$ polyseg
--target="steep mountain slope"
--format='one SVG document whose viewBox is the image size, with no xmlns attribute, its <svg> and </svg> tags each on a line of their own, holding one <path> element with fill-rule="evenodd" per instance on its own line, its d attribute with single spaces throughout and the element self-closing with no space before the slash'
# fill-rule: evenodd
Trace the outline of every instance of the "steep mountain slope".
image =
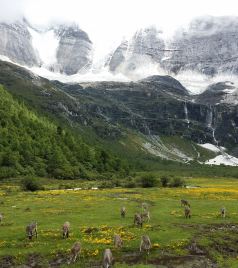
<svg viewBox="0 0 238 268">
<path fill-rule="evenodd" d="M 57 60 L 59 71 L 64 73 L 70 75 L 80 72 L 80 73 L 84 73 L 90 69 L 92 62 L 92 43 L 87 34 L 76 26 L 70 26 L 66 27 L 62 25 L 54 29 L 54 30 L 59 39 L 59 46 L 57 50 Z"/>
<path fill-rule="evenodd" d="M 39 67 L 41 66 L 55 72 L 59 72 L 71 75 L 79 72 L 84 73 L 91 67 L 92 59 L 92 43 L 87 34 L 75 25 L 58 25 L 44 30 L 40 30 L 32 27 L 25 19 L 11 24 L 4 23 L 0 23 L 0 32 L 1 36 L 0 41 L 0 54 L 21 65 L 32 67 Z"/>
<path fill-rule="evenodd" d="M 40 60 L 37 54 L 32 45 L 32 38 L 28 30 L 27 25 L 24 21 L 20 22 L 12 23 L 13 24 L 0 23 L 0 54 L 10 58 L 13 61 L 23 65 L 30 66 L 39 66 Z"/>
<path fill-rule="evenodd" d="M 183 86 L 174 78 L 167 76 L 153 76 L 137 82 L 124 83 L 114 82 L 103 82 L 72 84 L 64 84 L 57 81 L 53 82 L 36 76 L 25 70 L 12 64 L 0 62 L 0 82 L 13 94 L 38 111 L 66 125 L 70 125 L 91 144 L 102 144 L 111 151 L 123 155 L 127 151 L 126 157 L 134 158 L 135 154 L 140 158 L 152 156 L 184 162 L 196 160 L 202 162 L 216 156 L 213 152 L 209 152 L 197 145 L 197 143 L 211 143 L 226 147 L 228 151 L 237 155 L 237 106 L 232 106 L 222 103 L 214 105 L 198 98 L 202 96 L 191 96 Z"/>
<path fill-rule="evenodd" d="M 207 16 L 205 17 L 197 18 L 192 21 L 187 29 L 182 29 L 176 33 L 169 45 L 173 49 L 169 54 L 167 60 L 163 61 L 163 67 L 175 73 L 188 70 L 196 71 L 210 76 L 214 76 L 222 73 L 237 74 L 238 71 L 237 66 L 237 61 L 238 57 L 237 53 L 238 33 L 237 29 L 238 25 L 238 17 L 215 17 Z"/>
<path fill-rule="evenodd" d="M 178 29 L 174 35 L 169 39 L 158 29 L 154 27 L 149 27 L 136 31 L 132 37 L 122 41 L 111 53 L 108 50 L 106 60 L 99 64 L 95 59 L 93 53 L 97 48 L 97 44 L 93 44 L 89 37 L 88 33 L 85 32 L 76 25 L 55 25 L 44 30 L 40 29 L 34 28 L 25 20 L 19 21 L 12 24 L 0 23 L 0 55 L 4 55 L 17 64 L 33 67 L 43 67 L 54 73 L 61 73 L 66 75 L 83 74 L 89 74 L 93 75 L 100 72 L 106 76 L 104 72 L 107 72 L 107 76 L 118 75 L 114 80 L 125 78 L 134 81 L 150 75 L 159 74 L 179 75 L 192 82 L 196 83 L 199 73 L 203 80 L 216 77 L 234 75 L 231 80 L 237 80 L 238 69 L 237 68 L 237 41 L 238 36 L 237 31 L 238 21 L 238 17 L 214 17 L 208 16 L 194 19 L 187 28 Z M 72 76 L 71 79 L 76 78 Z"/>
<path fill-rule="evenodd" d="M 161 32 L 154 27 L 151 27 L 139 30 L 138 30 L 131 39 L 127 41 L 123 41 L 120 45 L 114 52 L 108 62 L 109 70 L 113 72 L 119 72 L 124 74 L 130 77 L 130 73 L 136 72 L 138 68 L 140 68 L 144 65 L 156 63 L 158 64 L 163 58 L 165 45 L 164 41 L 161 37 Z"/>
<path fill-rule="evenodd" d="M 98 172 L 102 173 L 107 172 L 125 172 L 127 166 L 119 159 L 98 148 L 88 146 L 78 135 L 73 134 L 69 128 L 65 129 L 59 126 L 53 121 L 46 118 L 42 117 L 31 111 L 24 105 L 13 99 L 11 95 L 0 86 L 0 178 L 11 177 L 21 175 L 28 175 L 49 176 L 57 178 L 86 178 L 89 176 L 97 176 Z"/>
<path fill-rule="evenodd" d="M 129 39 L 122 42 L 115 50 L 109 60 L 109 70 L 114 73 L 121 73 L 132 79 L 145 75 L 146 76 L 154 74 L 166 74 L 183 76 L 184 79 L 192 80 L 194 83 L 198 78 L 198 74 L 204 75 L 203 79 L 224 75 L 228 76 L 235 75 L 232 79 L 237 80 L 236 74 L 238 74 L 237 63 L 238 56 L 237 51 L 238 31 L 237 33 L 238 17 L 220 17 L 204 16 L 192 20 L 188 26 L 178 29 L 173 36 L 169 38 L 165 38 L 158 29 L 152 28 L 143 29 L 137 32 Z"/>
</svg>

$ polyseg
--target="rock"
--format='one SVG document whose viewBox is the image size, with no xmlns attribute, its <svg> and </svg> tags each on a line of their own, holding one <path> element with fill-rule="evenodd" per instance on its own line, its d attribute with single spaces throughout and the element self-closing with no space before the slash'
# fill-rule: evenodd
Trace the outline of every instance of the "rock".
<svg viewBox="0 0 238 268">
<path fill-rule="evenodd" d="M 197 97 L 196 101 L 201 103 L 205 103 L 209 105 L 215 105 L 221 103 L 228 103 L 232 105 L 237 105 L 238 103 L 238 89 L 233 83 L 229 81 L 224 81 L 226 82 L 221 82 L 212 84 L 208 86 L 206 90 Z"/>
<path fill-rule="evenodd" d="M 55 68 L 57 70 L 68 75 L 71 75 L 77 73 L 84 73 L 90 69 L 92 62 L 92 43 L 88 36 L 86 32 L 83 31 L 78 27 L 74 25 L 72 26 L 66 26 L 62 25 L 54 29 L 56 34 L 60 40 L 59 42 L 59 46 L 57 50 L 57 64 Z"/>
<path fill-rule="evenodd" d="M 238 17 L 217 17 L 207 16 L 194 19 L 190 24 L 187 30 L 185 29 L 180 29 L 175 35 L 169 45 L 172 50 L 169 54 L 168 60 L 163 61 L 162 66 L 167 70 L 176 73 L 183 71 L 190 70 L 199 72 L 209 76 L 214 76 L 221 73 L 231 73 L 238 74 L 237 62 L 238 58 L 237 52 L 238 48 Z"/>
<path fill-rule="evenodd" d="M 0 55 L 3 55 L 7 57 L 11 60 L 19 64 L 27 66 L 40 66 L 40 61 L 37 54 L 32 45 L 32 39 L 27 27 L 27 23 L 24 21 L 19 21 L 11 24 L 0 23 Z"/>
<path fill-rule="evenodd" d="M 150 76 L 144 79 L 140 80 L 140 82 L 146 82 L 151 84 L 155 84 L 160 87 L 165 86 L 166 88 L 175 89 L 177 94 L 178 93 L 183 95 L 187 95 L 189 94 L 186 88 L 177 80 L 172 77 L 167 75 L 168 76 L 153 75 L 155 76 Z"/>
<path fill-rule="evenodd" d="M 115 72 L 121 72 L 127 75 L 131 72 L 133 72 L 137 69 L 144 66 L 146 62 L 147 63 L 156 63 L 160 62 L 164 54 L 165 45 L 163 40 L 160 36 L 162 32 L 153 27 L 142 29 L 136 32 L 133 37 L 129 40 L 123 41 L 117 49 L 116 49 L 108 63 L 110 71 Z"/>
</svg>

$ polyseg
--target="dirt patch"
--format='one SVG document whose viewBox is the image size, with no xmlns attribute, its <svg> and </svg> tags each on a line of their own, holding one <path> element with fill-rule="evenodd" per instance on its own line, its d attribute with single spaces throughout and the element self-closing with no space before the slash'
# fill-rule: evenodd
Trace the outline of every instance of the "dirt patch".
<svg viewBox="0 0 238 268">
<path fill-rule="evenodd" d="M 155 267 L 162 268 L 217 268 L 218 266 L 208 258 L 205 256 L 192 255 L 182 256 L 163 256 L 158 258 L 150 259 L 145 255 L 143 255 L 139 253 L 131 253 L 129 254 L 123 255 L 123 262 L 129 265 L 144 264 L 148 264 L 155 265 Z"/>
<path fill-rule="evenodd" d="M 207 225 L 203 224 L 177 224 L 176 226 L 183 228 L 193 228 L 199 231 L 199 230 L 208 231 L 219 231 L 217 230 L 226 231 L 237 231 L 238 233 L 238 224 L 211 224 Z"/>
<path fill-rule="evenodd" d="M 0 267 L 3 268 L 9 268 L 14 267 L 15 263 L 15 258 L 12 256 L 5 256 L 1 258 L 0 261 Z"/>
<path fill-rule="evenodd" d="M 65 253 L 61 252 L 58 252 L 55 257 L 56 258 L 54 258 L 49 262 L 49 266 L 53 268 L 55 268 L 59 267 L 64 264 L 67 264 L 69 260 L 69 256 Z"/>
<path fill-rule="evenodd" d="M 47 262 L 40 254 L 34 253 L 29 255 L 28 255 L 27 259 L 26 264 L 27 267 L 36 268 L 43 268 L 48 266 Z"/>
<path fill-rule="evenodd" d="M 168 256 L 156 259 L 148 262 L 149 264 L 153 264 L 157 266 L 155 267 L 174 268 L 217 268 L 218 266 L 205 256 L 189 255 L 187 256 L 178 256 L 174 257 Z"/>
</svg>

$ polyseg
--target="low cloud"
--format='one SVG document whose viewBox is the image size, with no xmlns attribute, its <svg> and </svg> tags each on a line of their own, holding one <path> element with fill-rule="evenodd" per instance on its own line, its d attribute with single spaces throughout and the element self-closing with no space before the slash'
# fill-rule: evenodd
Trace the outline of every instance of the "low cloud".
<svg viewBox="0 0 238 268">
<path fill-rule="evenodd" d="M 0 0 L 0 22 L 13 22 L 20 19 L 24 16 L 24 13 L 26 1 L 24 0 Z"/>
</svg>

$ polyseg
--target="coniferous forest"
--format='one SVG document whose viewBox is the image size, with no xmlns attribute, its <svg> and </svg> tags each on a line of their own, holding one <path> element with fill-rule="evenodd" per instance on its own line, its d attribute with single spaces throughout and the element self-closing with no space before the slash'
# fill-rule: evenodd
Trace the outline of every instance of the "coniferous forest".
<svg viewBox="0 0 238 268">
<path fill-rule="evenodd" d="M 50 176 L 55 178 L 66 179 L 89 178 L 87 177 L 97 176 L 98 173 L 108 173 L 112 172 L 125 173 L 128 171 L 128 166 L 118 158 L 99 148 L 91 147 L 84 143 L 80 137 L 73 134 L 69 129 L 65 130 L 53 122 L 32 112 L 23 104 L 14 99 L 3 87 L 0 87 L 0 175 L 2 178 L 11 177 L 22 175 Z"/>
</svg>

